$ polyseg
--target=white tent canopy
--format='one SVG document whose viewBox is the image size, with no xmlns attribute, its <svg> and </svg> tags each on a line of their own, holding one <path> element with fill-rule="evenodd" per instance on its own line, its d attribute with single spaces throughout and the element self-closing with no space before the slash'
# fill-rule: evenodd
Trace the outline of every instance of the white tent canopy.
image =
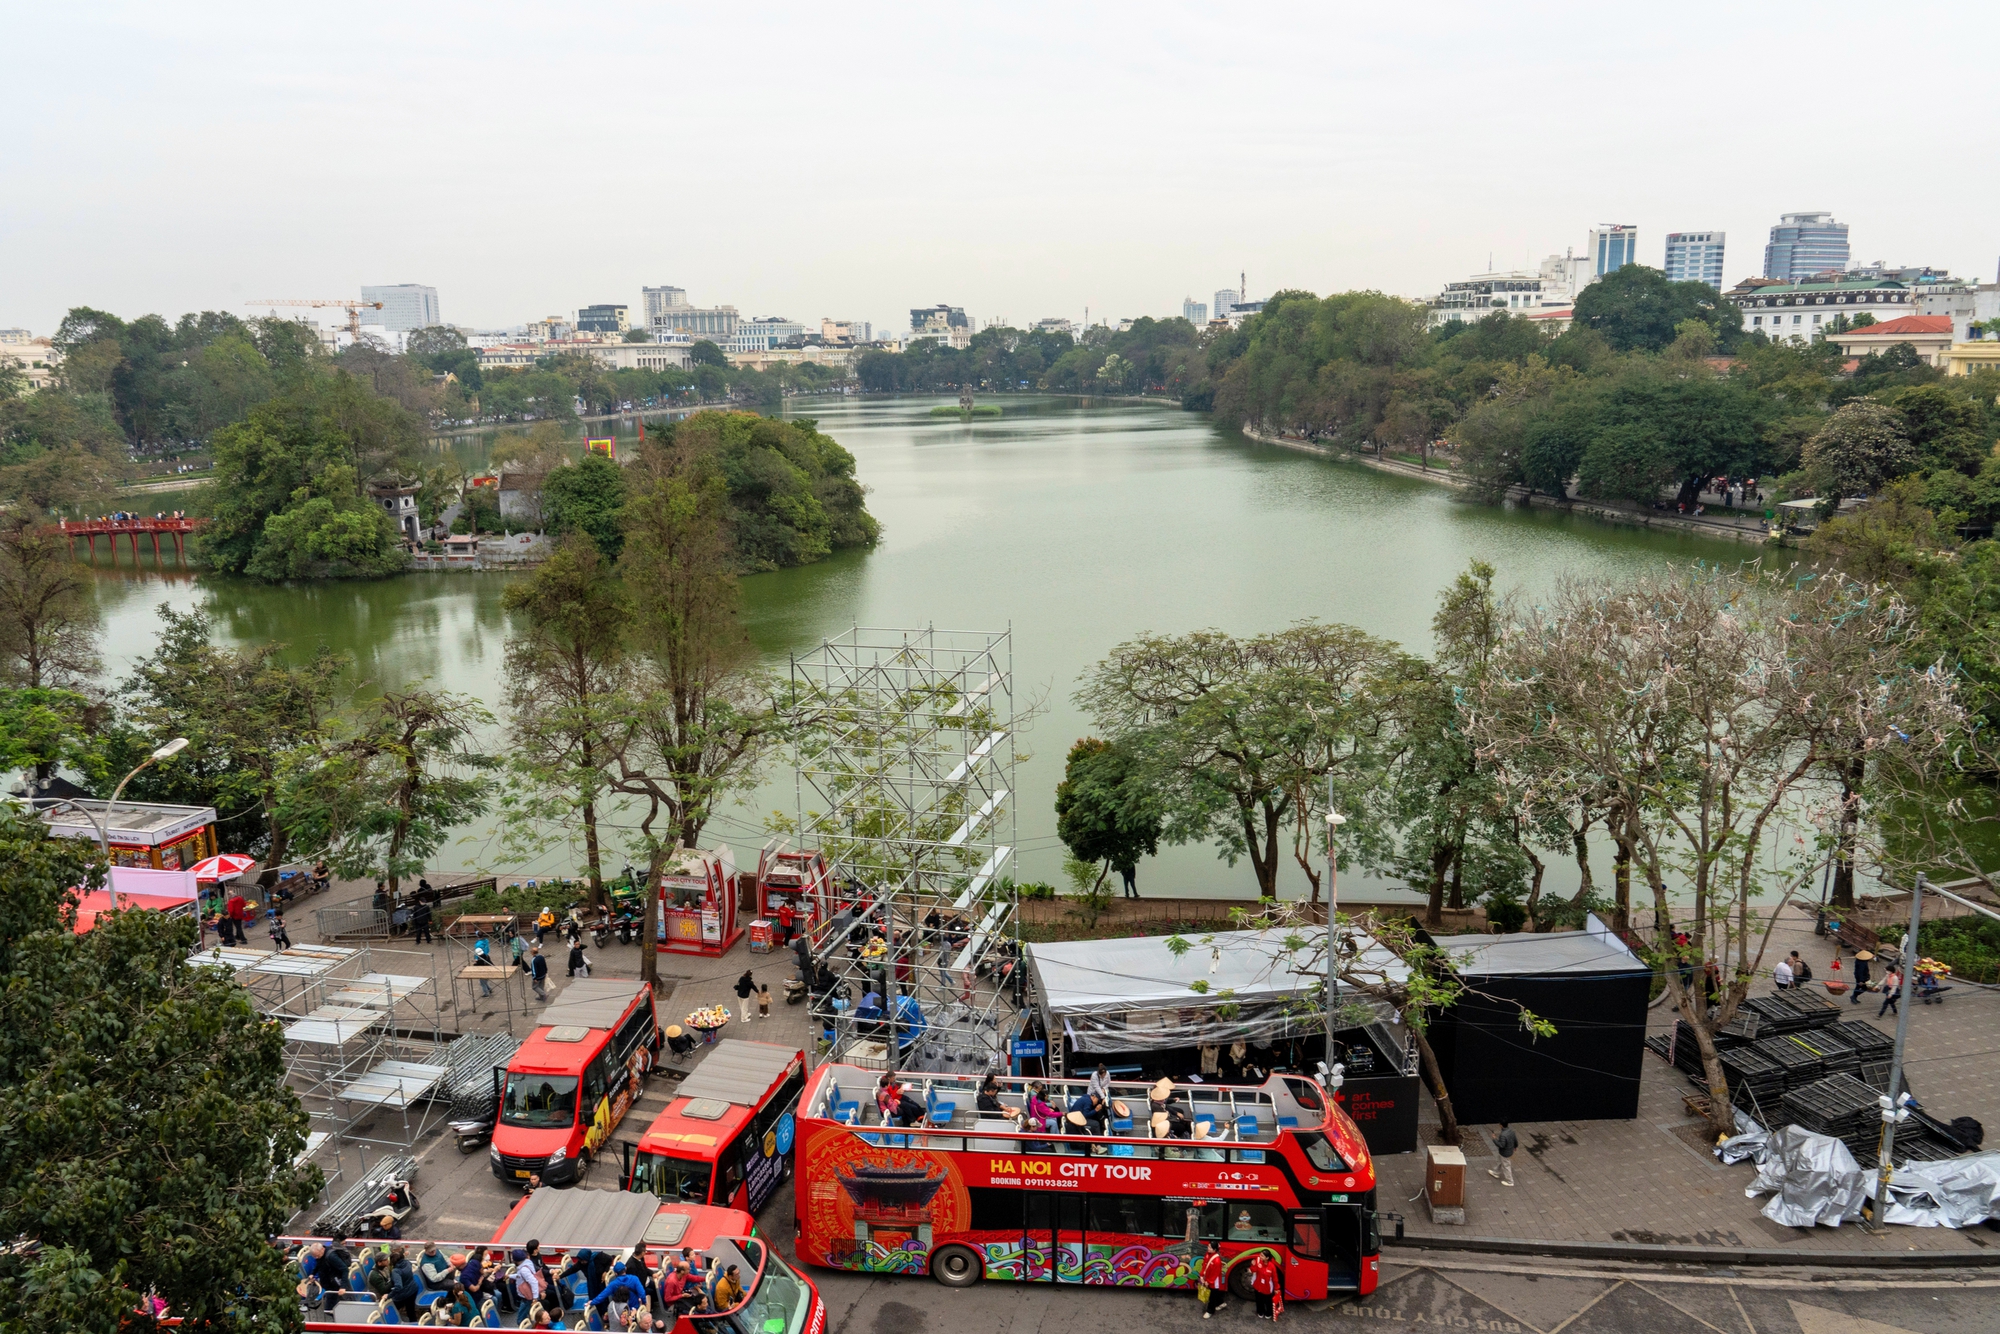
<svg viewBox="0 0 2000 1334">
<path fill-rule="evenodd" d="M 1319 1000 L 1324 982 L 1323 927 L 1224 932 L 1208 937 L 1182 937 L 1191 947 L 1176 955 L 1167 936 L 1033 944 L 1025 947 L 1041 1013 L 1050 1030 L 1064 1030 L 1074 1045 L 1091 1052 L 1143 1051 L 1198 1044 L 1258 1042 L 1319 1032 L 1325 1022 Z M 1408 974 L 1401 961 L 1365 933 L 1353 932 L 1359 953 L 1342 971 L 1399 980 Z M 1302 948 L 1288 952 L 1287 941 L 1304 941 Z"/>
</svg>

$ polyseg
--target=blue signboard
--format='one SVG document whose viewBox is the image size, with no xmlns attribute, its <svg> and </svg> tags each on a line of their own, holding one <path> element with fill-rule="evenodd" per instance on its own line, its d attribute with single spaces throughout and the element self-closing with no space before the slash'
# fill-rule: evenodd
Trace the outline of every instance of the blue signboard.
<svg viewBox="0 0 2000 1334">
<path fill-rule="evenodd" d="M 795 1140 L 795 1124 L 793 1114 L 788 1112 L 781 1117 L 775 1127 L 775 1144 L 777 1155 L 782 1156 L 791 1153 Z"/>
<path fill-rule="evenodd" d="M 1012 1054 L 1017 1058 L 1045 1058 L 1047 1054 L 1047 1040 L 1015 1040 L 1012 1044 Z"/>
</svg>

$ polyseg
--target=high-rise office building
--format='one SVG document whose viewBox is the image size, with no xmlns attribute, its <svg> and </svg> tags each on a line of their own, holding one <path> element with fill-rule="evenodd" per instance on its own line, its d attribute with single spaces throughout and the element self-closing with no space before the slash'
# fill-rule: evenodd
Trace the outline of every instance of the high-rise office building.
<svg viewBox="0 0 2000 1334">
<path fill-rule="evenodd" d="M 378 324 L 392 332 L 406 332 L 442 324 L 437 291 L 434 287 L 416 284 L 399 284 L 379 286 L 362 286 L 361 301 L 368 303 L 381 302 L 381 310 L 363 312 L 361 319 L 362 324 Z"/>
<path fill-rule="evenodd" d="M 660 322 L 669 309 L 687 307 L 689 303 L 684 289 L 670 286 L 642 287 L 643 309 L 646 323 L 649 327 Z"/>
<path fill-rule="evenodd" d="M 1235 289 L 1219 289 L 1214 293 L 1213 310 L 1215 319 L 1226 319 L 1243 298 L 1243 293 Z"/>
<path fill-rule="evenodd" d="M 1589 248 L 1594 276 L 1600 278 L 1638 260 L 1636 253 L 1638 230 L 1634 225 L 1605 223 L 1591 230 L 1589 234 Z"/>
<path fill-rule="evenodd" d="M 1765 251 L 1764 276 L 1794 282 L 1828 271 L 1845 271 L 1850 257 L 1848 225 L 1836 222 L 1830 212 L 1784 213 L 1779 224 L 1771 228 L 1770 239 Z"/>
<path fill-rule="evenodd" d="M 1664 270 L 1668 281 L 1701 281 L 1720 292 L 1723 282 L 1725 242 L 1726 233 L 1719 231 L 1669 232 L 1666 237 Z"/>
<path fill-rule="evenodd" d="M 1195 302 L 1191 297 L 1185 297 L 1183 302 L 1182 317 L 1194 325 L 1199 329 L 1206 325 L 1208 308 L 1206 303 Z"/>
</svg>

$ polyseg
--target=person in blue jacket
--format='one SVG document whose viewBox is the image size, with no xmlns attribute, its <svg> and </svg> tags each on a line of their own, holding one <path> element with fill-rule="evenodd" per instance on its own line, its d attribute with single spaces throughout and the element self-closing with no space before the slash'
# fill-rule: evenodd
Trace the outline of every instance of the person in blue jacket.
<svg viewBox="0 0 2000 1334">
<path fill-rule="evenodd" d="M 613 1276 L 591 1300 L 591 1305 L 603 1309 L 609 1303 L 614 1301 L 627 1307 L 636 1306 L 642 1310 L 648 1307 L 648 1299 L 644 1283 L 626 1272 L 626 1266 L 622 1261 L 613 1265 Z"/>
</svg>

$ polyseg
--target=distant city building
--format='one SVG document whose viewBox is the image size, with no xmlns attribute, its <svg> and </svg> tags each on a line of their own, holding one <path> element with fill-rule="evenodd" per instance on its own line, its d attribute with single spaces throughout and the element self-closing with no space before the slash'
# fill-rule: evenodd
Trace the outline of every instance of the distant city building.
<svg viewBox="0 0 2000 1334">
<path fill-rule="evenodd" d="M 1671 282 L 1700 281 L 1720 292 L 1724 279 L 1724 258 L 1726 233 L 1721 231 L 1702 231 L 1698 232 L 1671 232 L 1666 235 L 1664 271 Z"/>
<path fill-rule="evenodd" d="M 779 317 L 769 317 L 738 322 L 734 335 L 720 345 L 725 352 L 757 352 L 773 350 L 793 341 L 804 339 L 805 328 L 804 324 Z"/>
<path fill-rule="evenodd" d="M 683 369 L 691 365 L 691 343 L 684 341 L 656 341 L 644 343 L 597 343 L 580 346 L 577 350 L 585 352 L 599 363 L 609 369 L 641 369 L 648 370 Z M 487 365 L 486 354 L 482 352 L 481 361 L 482 368 Z"/>
<path fill-rule="evenodd" d="M 575 327 L 580 334 L 610 335 L 622 335 L 630 329 L 629 308 L 622 304 L 599 304 L 578 309 Z"/>
<path fill-rule="evenodd" d="M 38 392 L 54 384 L 62 356 L 48 337 L 36 338 L 27 329 L 0 329 L 0 365 L 12 365 L 24 379 L 28 392 Z"/>
<path fill-rule="evenodd" d="M 1208 304 L 1194 301 L 1191 297 L 1184 297 L 1181 314 L 1183 318 L 1187 320 L 1198 328 L 1205 326 L 1208 318 Z"/>
<path fill-rule="evenodd" d="M 1623 267 L 1637 262 L 1638 229 L 1634 225 L 1606 223 L 1592 229 L 1589 234 L 1589 248 L 1593 277 L 1602 277 Z"/>
<path fill-rule="evenodd" d="M 380 324 L 390 331 L 407 332 L 442 324 L 437 291 L 434 287 L 416 284 L 399 284 L 382 286 L 362 286 L 361 300 L 368 303 L 381 302 L 381 308 L 369 322 Z"/>
<path fill-rule="evenodd" d="M 1913 284 L 1914 308 L 1918 314 L 1950 318 L 1954 342 L 1977 341 L 1986 338 L 2000 338 L 2000 285 L 1953 280 Z M 1992 327 L 1993 333 L 1971 328 L 1975 324 Z"/>
<path fill-rule="evenodd" d="M 732 306 L 704 308 L 687 305 L 663 306 L 657 316 L 649 315 L 649 329 L 657 339 L 676 332 L 686 334 L 690 339 L 711 341 L 720 345 L 735 336 L 740 319 L 737 309 Z"/>
<path fill-rule="evenodd" d="M 566 340 L 576 337 L 576 328 L 571 321 L 561 316 L 551 315 L 541 320 L 531 322 L 524 327 L 528 341 L 541 342 Z"/>
<path fill-rule="evenodd" d="M 939 305 L 926 308 L 914 308 L 910 311 L 911 329 L 910 342 L 927 339 L 942 342 L 954 348 L 968 347 L 973 330 L 973 322 L 961 308 Z"/>
<path fill-rule="evenodd" d="M 872 342 L 872 326 L 869 322 L 854 320 L 839 320 L 823 317 L 821 321 L 820 334 L 823 341 L 831 345 L 847 345 Z"/>
<path fill-rule="evenodd" d="M 643 313 L 646 325 L 650 328 L 659 324 L 666 313 L 675 308 L 686 307 L 688 303 L 685 290 L 670 286 L 642 287 Z"/>
<path fill-rule="evenodd" d="M 1578 289 L 1593 279 L 1589 257 L 1567 254 L 1547 256 L 1537 271 L 1498 271 L 1473 275 L 1466 280 L 1448 283 L 1440 293 L 1424 302 L 1430 307 L 1429 324 L 1434 328 L 1446 323 L 1476 321 L 1496 311 L 1547 321 L 1559 330 L 1567 326 Z"/>
<path fill-rule="evenodd" d="M 1764 276 L 1795 283 L 1818 274 L 1846 270 L 1850 256 L 1848 224 L 1835 222 L 1830 212 L 1782 214 L 1780 223 L 1772 228 L 1765 252 Z"/>
<path fill-rule="evenodd" d="M 1033 327 L 1036 332 L 1069 334 L 1074 336 L 1076 326 L 1072 320 L 1062 317 L 1049 317 L 1037 321 Z"/>
<path fill-rule="evenodd" d="M 1827 326 L 1840 316 L 1851 318 L 1864 312 L 1883 322 L 1914 313 L 1915 294 L 1903 283 L 1889 279 L 1861 279 L 1777 284 L 1741 285 L 1730 294 L 1743 313 L 1745 331 L 1787 341 L 1808 342 L 1827 332 Z"/>
<path fill-rule="evenodd" d="M 1953 344 L 1953 320 L 1948 316 L 1909 315 L 1870 325 L 1864 328 L 1825 335 L 1850 356 L 1863 356 L 1901 344 L 1909 344 L 1920 360 L 1932 365 L 1945 365 L 1945 355 Z"/>
<path fill-rule="evenodd" d="M 11 344 L 26 344 L 34 341 L 31 331 L 23 328 L 0 329 L 0 345 Z"/>
<path fill-rule="evenodd" d="M 1213 295 L 1213 304 L 1214 318 L 1219 320 L 1227 319 L 1238 302 L 1243 299 L 1243 293 L 1235 289 L 1218 289 Z"/>
</svg>

